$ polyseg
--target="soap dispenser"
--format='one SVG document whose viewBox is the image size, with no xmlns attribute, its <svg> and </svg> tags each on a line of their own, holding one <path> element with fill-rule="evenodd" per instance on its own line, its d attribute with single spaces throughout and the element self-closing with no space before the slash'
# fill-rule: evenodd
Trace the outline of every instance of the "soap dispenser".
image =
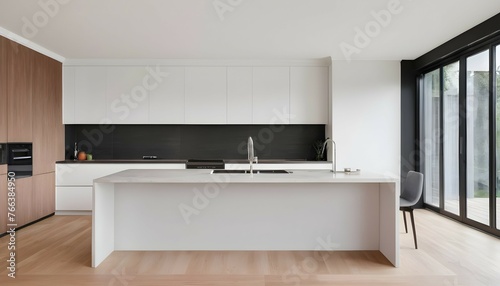
<svg viewBox="0 0 500 286">
<path fill-rule="evenodd" d="M 78 159 L 78 155 L 77 142 L 75 142 L 74 145 L 74 154 L 73 159 L 76 160 Z"/>
</svg>

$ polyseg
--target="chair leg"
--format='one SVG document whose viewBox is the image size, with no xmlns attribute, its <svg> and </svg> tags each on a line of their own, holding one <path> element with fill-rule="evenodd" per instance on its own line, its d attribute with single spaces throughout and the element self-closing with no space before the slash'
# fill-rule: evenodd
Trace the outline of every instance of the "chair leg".
<svg viewBox="0 0 500 286">
<path fill-rule="evenodd" d="M 416 233 L 415 223 L 414 220 L 413 209 L 410 209 L 410 214 L 412 226 L 414 239 L 415 247 L 415 249 L 418 249 Z"/>
<path fill-rule="evenodd" d="M 406 215 L 406 211 L 402 210 L 404 211 L 402 211 L 404 220 L 405 232 L 408 233 L 407 224 Z"/>
</svg>

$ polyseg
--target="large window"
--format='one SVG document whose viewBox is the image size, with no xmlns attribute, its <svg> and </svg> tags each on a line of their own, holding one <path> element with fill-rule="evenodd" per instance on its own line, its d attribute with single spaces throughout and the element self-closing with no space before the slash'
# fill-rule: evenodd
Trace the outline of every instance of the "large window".
<svg viewBox="0 0 500 286">
<path fill-rule="evenodd" d="M 470 50 L 458 56 L 452 61 L 448 61 L 437 68 L 429 70 L 421 74 L 420 91 L 422 112 L 420 136 L 423 154 L 421 167 L 424 174 L 424 204 L 442 213 L 489 232 L 500 235 L 500 60 L 500 47 L 499 43 L 485 45 L 475 50 Z"/>
<path fill-rule="evenodd" d="M 459 124 L 460 120 L 459 115 L 459 109 L 460 105 L 459 98 L 459 61 L 443 67 L 443 156 L 443 160 L 444 200 L 444 209 L 449 212 L 459 216 L 459 203 Z"/>
<path fill-rule="evenodd" d="M 496 60 L 495 64 L 496 66 L 495 72 L 496 92 L 496 152 L 497 150 L 496 159 L 496 225 L 497 229 L 500 229 L 500 46 L 496 46 Z"/>
<path fill-rule="evenodd" d="M 438 207 L 440 202 L 440 198 L 439 194 L 440 190 L 440 155 L 441 157 L 440 146 L 441 131 L 440 124 L 441 111 L 440 96 L 440 70 L 435 70 L 424 75 L 423 84 L 423 101 L 425 113 L 424 120 L 424 135 L 425 139 L 424 143 L 425 153 L 425 164 L 426 166 L 424 174 L 425 178 L 425 194 L 424 198 L 426 203 Z"/>
<path fill-rule="evenodd" d="M 467 159 L 467 182 L 466 186 L 467 196 L 467 217 L 484 224 L 489 224 L 489 194 L 490 194 L 489 181 L 489 85 L 490 74 L 489 69 L 489 50 L 485 51 L 467 58 L 467 71 L 466 76 L 467 80 L 466 105 Z"/>
</svg>

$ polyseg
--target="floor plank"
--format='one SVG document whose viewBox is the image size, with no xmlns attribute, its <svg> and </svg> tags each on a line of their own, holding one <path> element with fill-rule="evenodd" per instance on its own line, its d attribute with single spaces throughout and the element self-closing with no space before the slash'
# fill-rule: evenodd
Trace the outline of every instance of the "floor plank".
<svg viewBox="0 0 500 286">
<path fill-rule="evenodd" d="M 122 286 L 141 285 L 232 285 L 259 286 L 296 285 L 451 285 L 500 285 L 500 239 L 478 231 L 427 210 L 415 210 L 419 248 L 414 250 L 412 233 L 400 233 L 401 267 L 395 269 L 379 251 L 338 251 L 324 252 L 302 251 L 159 251 L 155 252 L 127 251 L 118 251 L 109 256 L 98 268 L 91 268 L 91 216 L 55 216 L 16 232 L 17 267 L 15 280 L 7 277 L 8 236 L 0 238 L 0 285 L 118 285 Z"/>
</svg>

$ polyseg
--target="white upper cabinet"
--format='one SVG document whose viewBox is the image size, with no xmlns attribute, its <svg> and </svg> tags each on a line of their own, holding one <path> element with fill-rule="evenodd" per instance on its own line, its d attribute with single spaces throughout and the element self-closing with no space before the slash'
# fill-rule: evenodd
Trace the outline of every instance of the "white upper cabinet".
<svg viewBox="0 0 500 286">
<path fill-rule="evenodd" d="M 253 61 L 237 62 L 199 61 L 195 61 L 164 63 L 156 66 L 154 61 L 142 64 L 131 63 L 121 64 L 106 63 L 100 64 L 83 62 L 71 63 L 64 66 L 63 91 L 63 124 L 251 124 L 329 124 L 329 68 L 323 64 L 317 65 L 310 62 L 270 63 Z"/>
<path fill-rule="evenodd" d="M 248 124 L 252 123 L 253 107 L 253 85 L 253 71 L 252 67 L 228 67 L 227 72 L 227 124 Z"/>
<path fill-rule="evenodd" d="M 152 79 L 156 85 L 150 90 L 149 113 L 149 123 L 154 124 L 181 124 L 185 123 L 185 71 L 184 67 L 171 67 L 161 66 L 154 69 L 159 69 L 159 73 L 161 73 L 165 76 L 154 78 Z"/>
<path fill-rule="evenodd" d="M 149 78 L 149 74 L 145 66 L 113 66 L 107 68 L 106 103 L 106 114 L 113 124 L 147 124 L 149 121 L 149 91 L 151 84 Z"/>
<path fill-rule="evenodd" d="M 82 66 L 75 69 L 75 89 L 74 112 L 75 124 L 99 124 L 106 119 L 106 86 L 107 68 L 99 66 Z"/>
<path fill-rule="evenodd" d="M 227 92 L 226 67 L 187 67 L 185 74 L 185 123 L 190 124 L 226 124 L 226 106 Z"/>
<path fill-rule="evenodd" d="M 289 124 L 290 122 L 289 116 L 290 96 L 290 67 L 253 67 L 253 124 Z"/>
<path fill-rule="evenodd" d="M 76 67 L 65 67 L 63 70 L 63 124 L 75 124 L 75 73 Z"/>
<path fill-rule="evenodd" d="M 327 124 L 328 118 L 329 72 L 328 67 L 292 67 L 290 71 L 291 80 L 290 97 L 290 124 Z"/>
</svg>

